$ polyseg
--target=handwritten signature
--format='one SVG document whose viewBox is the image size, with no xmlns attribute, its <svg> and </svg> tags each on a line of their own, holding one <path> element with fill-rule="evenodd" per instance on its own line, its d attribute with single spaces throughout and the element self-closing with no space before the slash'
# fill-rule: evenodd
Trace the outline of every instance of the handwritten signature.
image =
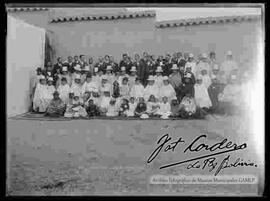
<svg viewBox="0 0 270 201">
<path fill-rule="evenodd" d="M 187 169 L 191 169 L 198 168 L 204 169 L 207 167 L 209 168 L 209 172 L 213 171 L 216 167 L 215 177 L 222 169 L 242 166 L 252 166 L 257 167 L 256 163 L 250 162 L 244 162 L 242 158 L 237 158 L 234 162 L 230 162 L 230 155 L 227 155 L 219 165 L 217 161 L 215 156 L 227 153 L 245 149 L 247 148 L 247 144 L 245 143 L 238 145 L 230 141 L 226 138 L 221 141 L 211 145 L 206 144 L 200 141 L 204 138 L 207 138 L 207 135 L 201 135 L 196 138 L 184 149 L 183 153 L 189 153 L 187 152 L 196 153 L 205 150 L 211 153 L 204 155 L 186 160 L 173 163 L 161 166 L 160 169 L 168 168 L 174 166 L 181 165 L 179 164 L 190 163 L 187 165 Z M 147 161 L 147 163 L 151 163 L 161 152 L 167 152 L 169 151 L 174 152 L 176 148 L 182 144 L 187 143 L 180 136 L 177 141 L 173 141 L 169 134 L 165 134 L 157 141 L 158 147 L 152 152 Z M 200 159 L 206 159 L 201 163 Z"/>
</svg>

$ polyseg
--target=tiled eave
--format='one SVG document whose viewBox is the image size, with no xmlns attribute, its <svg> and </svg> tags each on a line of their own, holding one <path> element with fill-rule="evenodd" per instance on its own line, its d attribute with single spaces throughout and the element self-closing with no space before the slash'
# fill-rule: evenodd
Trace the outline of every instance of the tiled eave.
<svg viewBox="0 0 270 201">
<path fill-rule="evenodd" d="M 139 12 L 127 12 L 119 13 L 105 14 L 99 15 L 101 14 L 95 14 L 80 16 L 73 16 L 57 17 L 51 18 L 51 22 L 54 23 L 64 22 L 75 21 L 84 21 L 103 20 L 112 20 L 123 19 L 138 18 L 155 17 L 156 15 L 155 11 L 141 11 Z"/>
<path fill-rule="evenodd" d="M 236 22 L 249 21 L 253 20 L 257 20 L 261 18 L 261 16 L 259 15 L 245 15 L 241 16 L 228 16 L 214 17 L 196 18 L 192 18 L 179 20 L 167 21 L 156 22 L 156 27 L 159 28 L 177 27 L 184 26 L 196 25 L 207 24 L 219 23 Z"/>
<path fill-rule="evenodd" d="M 26 12 L 41 11 L 46 11 L 50 9 L 48 8 L 32 7 L 13 7 L 15 8 L 10 7 L 6 9 L 8 10 L 6 11 L 11 12 Z"/>
</svg>

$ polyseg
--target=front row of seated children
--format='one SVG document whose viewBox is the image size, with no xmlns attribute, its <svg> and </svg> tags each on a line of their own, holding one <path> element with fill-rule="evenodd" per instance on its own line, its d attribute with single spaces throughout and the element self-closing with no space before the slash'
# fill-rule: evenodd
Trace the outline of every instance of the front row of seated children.
<svg viewBox="0 0 270 201">
<path fill-rule="evenodd" d="M 97 92 L 85 92 L 82 99 L 78 94 L 74 94 L 74 92 L 70 91 L 68 100 L 66 104 L 59 98 L 59 94 L 57 91 L 53 94 L 54 98 L 48 107 L 47 111 L 47 115 L 54 116 L 59 116 L 63 115 L 67 118 L 72 118 L 101 116 L 114 117 L 118 116 L 127 117 L 137 117 L 145 119 L 151 117 L 159 117 L 163 119 L 167 119 L 170 117 L 193 118 L 203 118 L 205 114 L 206 114 L 204 110 L 197 106 L 194 99 L 190 93 L 186 94 L 182 100 L 180 104 L 179 104 L 177 99 L 173 99 L 170 104 L 167 96 L 163 96 L 160 102 L 154 95 L 150 95 L 148 101 L 145 101 L 143 97 L 136 98 L 137 100 L 133 97 L 128 98 L 126 97 L 121 99 L 111 97 L 109 91 L 104 91 L 104 95 L 100 98 Z"/>
</svg>

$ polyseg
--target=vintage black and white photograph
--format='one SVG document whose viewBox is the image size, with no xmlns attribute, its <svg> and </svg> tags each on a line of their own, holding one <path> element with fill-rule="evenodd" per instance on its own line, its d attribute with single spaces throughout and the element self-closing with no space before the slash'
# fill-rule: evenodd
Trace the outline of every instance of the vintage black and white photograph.
<svg viewBox="0 0 270 201">
<path fill-rule="evenodd" d="M 124 4 L 39 4 L 6 4 L 7 25 L 6 38 L 6 117 L 7 121 L 6 178 L 6 196 L 82 196 L 105 195 L 154 196 L 158 195 L 175 196 L 264 196 L 265 187 L 264 89 L 265 75 L 265 35 L 264 4 L 177 4 L 173 6 L 165 5 L 138 4 L 131 6 Z"/>
</svg>

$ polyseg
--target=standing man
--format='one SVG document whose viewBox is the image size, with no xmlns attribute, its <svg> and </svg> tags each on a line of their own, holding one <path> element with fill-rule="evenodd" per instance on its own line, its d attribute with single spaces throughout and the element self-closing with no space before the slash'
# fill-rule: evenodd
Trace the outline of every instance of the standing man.
<svg viewBox="0 0 270 201">
<path fill-rule="evenodd" d="M 60 57 L 57 58 L 57 63 L 54 65 L 53 70 L 53 74 L 55 74 L 60 71 L 57 70 L 61 70 L 63 65 L 62 60 L 62 58 Z"/>
<path fill-rule="evenodd" d="M 82 69 L 83 69 L 88 65 L 85 58 L 85 55 L 80 55 L 80 62 L 79 60 L 81 68 Z"/>
<path fill-rule="evenodd" d="M 140 58 L 139 60 L 139 56 L 137 61 L 136 59 L 136 63 L 137 64 L 133 64 L 137 67 L 137 75 L 143 86 L 146 86 L 148 77 L 147 60 L 146 62 L 147 57 L 146 59 L 145 55 L 141 60 Z M 140 61 L 138 62 L 137 62 L 138 60 Z"/>
<path fill-rule="evenodd" d="M 210 51 L 209 58 L 209 64 L 212 71 L 214 66 L 216 63 L 217 65 L 216 57 L 216 53 L 212 51 L 211 53 Z"/>
<path fill-rule="evenodd" d="M 171 59 L 171 55 L 170 54 L 166 54 L 165 61 L 163 68 L 163 75 L 165 76 L 169 76 L 169 75 L 171 72 L 172 64 Z"/>
<path fill-rule="evenodd" d="M 73 68 L 73 58 L 70 56 L 68 56 L 67 61 L 65 61 L 63 65 L 67 67 L 68 72 L 73 73 L 74 69 Z"/>
<path fill-rule="evenodd" d="M 173 66 L 171 70 L 172 70 L 172 72 L 169 77 L 169 81 L 171 85 L 172 85 L 176 92 L 176 94 L 178 98 L 179 99 L 180 89 L 182 82 L 182 77 L 179 72 L 179 70 L 177 66 L 177 64 L 173 64 Z"/>
<path fill-rule="evenodd" d="M 176 63 L 178 67 L 185 67 L 186 62 L 187 62 L 183 57 L 181 52 L 178 52 L 177 55 L 177 59 Z"/>
<path fill-rule="evenodd" d="M 74 56 L 73 65 L 73 70 L 75 66 L 79 64 L 80 64 L 79 60 L 77 55 Z"/>
<path fill-rule="evenodd" d="M 111 65 L 113 69 L 113 73 L 115 73 L 115 74 L 119 72 L 120 71 L 119 66 L 114 60 L 114 58 L 111 54 L 109 57 L 110 65 Z"/>
</svg>

